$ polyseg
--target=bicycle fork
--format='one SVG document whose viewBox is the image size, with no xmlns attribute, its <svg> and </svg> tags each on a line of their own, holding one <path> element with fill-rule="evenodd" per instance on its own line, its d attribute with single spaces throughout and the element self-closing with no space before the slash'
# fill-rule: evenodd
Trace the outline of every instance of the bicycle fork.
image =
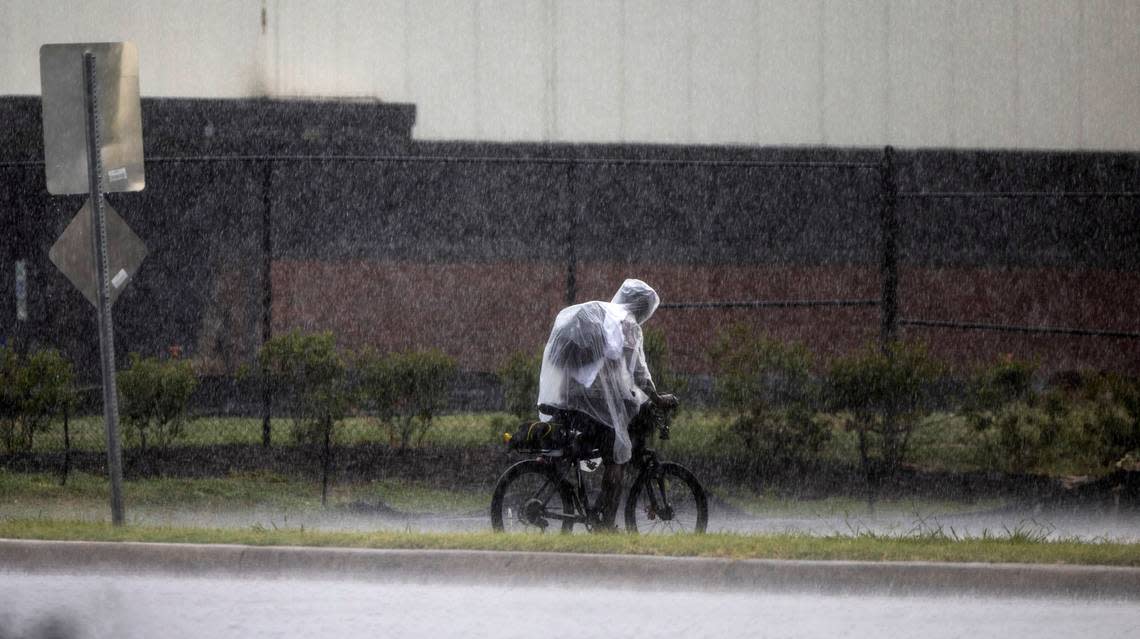
<svg viewBox="0 0 1140 639">
<path fill-rule="evenodd" d="M 665 484 L 665 476 L 656 460 L 651 458 L 645 466 L 644 472 L 648 474 L 645 484 L 648 500 L 647 518 L 651 520 L 660 519 L 664 521 L 672 521 L 674 513 L 672 507 L 668 501 L 668 496 Z M 632 494 L 629 498 L 635 498 Z"/>
</svg>

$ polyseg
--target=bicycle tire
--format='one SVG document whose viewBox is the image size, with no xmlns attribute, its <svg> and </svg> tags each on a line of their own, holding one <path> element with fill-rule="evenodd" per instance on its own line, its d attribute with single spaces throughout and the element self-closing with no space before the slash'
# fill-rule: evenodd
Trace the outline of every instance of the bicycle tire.
<svg viewBox="0 0 1140 639">
<path fill-rule="evenodd" d="M 627 496 L 625 510 L 626 530 L 631 533 L 658 534 L 690 533 L 699 534 L 706 532 L 708 520 L 708 508 L 707 495 L 696 477 L 687 468 L 672 462 L 661 462 L 658 467 L 659 475 L 647 468 L 642 470 L 633 484 Z M 660 478 L 671 491 L 670 507 L 682 510 L 683 515 L 676 512 L 659 515 L 655 512 L 649 497 L 649 489 L 660 493 L 661 485 L 653 481 Z M 639 526 L 639 518 L 644 520 Z"/>
<path fill-rule="evenodd" d="M 526 504 L 525 496 L 532 491 L 524 484 L 528 482 L 538 482 L 539 487 L 553 485 L 560 499 L 563 513 L 574 513 L 574 503 L 572 491 L 559 475 L 552 464 L 538 460 L 524 460 L 513 465 L 505 471 L 495 484 L 490 511 L 493 532 L 546 532 L 545 527 L 526 521 L 524 516 Z M 561 533 L 570 533 L 575 522 L 571 520 L 561 520 Z M 535 517 L 550 524 L 557 522 L 542 518 L 540 513 Z M 518 492 L 512 492 L 511 488 L 517 488 Z M 545 512 L 545 503 L 541 508 Z"/>
</svg>

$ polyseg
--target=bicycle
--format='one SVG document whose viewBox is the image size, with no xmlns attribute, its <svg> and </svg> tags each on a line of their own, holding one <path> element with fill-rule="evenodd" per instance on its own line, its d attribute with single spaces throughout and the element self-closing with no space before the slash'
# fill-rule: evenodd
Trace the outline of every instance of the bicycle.
<svg viewBox="0 0 1140 639">
<path fill-rule="evenodd" d="M 509 467 L 496 482 L 491 503 L 492 529 L 497 532 L 510 531 L 544 533 L 556 521 L 562 533 L 571 533 L 575 524 L 582 524 L 589 531 L 597 530 L 601 522 L 595 508 L 591 508 L 584 474 L 598 469 L 602 453 L 584 437 L 583 415 L 540 405 L 541 412 L 555 417 L 552 421 L 532 424 L 525 443 L 516 442 L 512 449 L 537 457 L 517 462 Z M 654 450 L 636 444 L 631 464 L 638 471 L 625 500 L 624 515 L 626 530 L 631 533 L 704 533 L 707 527 L 708 511 L 706 492 L 694 475 L 680 464 L 661 460 Z M 652 426 L 646 434 L 646 444 L 655 433 L 663 440 L 669 439 L 671 410 L 653 408 Z M 534 428 L 540 429 L 539 437 L 532 437 Z M 505 433 L 504 438 L 509 443 L 512 437 Z"/>
</svg>

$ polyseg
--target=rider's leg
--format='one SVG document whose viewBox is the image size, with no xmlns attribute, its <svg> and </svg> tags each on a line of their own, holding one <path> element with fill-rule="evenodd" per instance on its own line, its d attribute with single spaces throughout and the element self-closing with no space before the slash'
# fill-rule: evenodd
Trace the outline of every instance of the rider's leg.
<svg viewBox="0 0 1140 639">
<path fill-rule="evenodd" d="M 609 426 L 591 420 L 580 427 L 587 433 L 589 440 L 599 450 L 604 465 L 602 473 L 601 490 L 591 510 L 596 517 L 596 528 L 613 528 L 620 499 L 624 466 L 615 463 L 614 456 L 615 432 Z"/>
<path fill-rule="evenodd" d="M 599 506 L 601 510 L 601 524 L 603 528 L 611 529 L 615 528 L 615 522 L 620 500 L 625 464 L 607 463 L 603 473 Z"/>
<path fill-rule="evenodd" d="M 602 480 L 601 494 L 598 503 L 602 517 L 602 527 L 611 529 L 615 528 L 616 516 L 620 500 L 625 464 L 617 464 L 613 463 L 612 455 L 607 458 Z M 641 409 L 629 426 L 629 432 L 632 442 L 633 458 L 637 459 L 644 448 L 647 436 L 652 427 L 652 414 L 647 403 Z M 612 439 L 609 443 L 612 452 Z"/>
</svg>

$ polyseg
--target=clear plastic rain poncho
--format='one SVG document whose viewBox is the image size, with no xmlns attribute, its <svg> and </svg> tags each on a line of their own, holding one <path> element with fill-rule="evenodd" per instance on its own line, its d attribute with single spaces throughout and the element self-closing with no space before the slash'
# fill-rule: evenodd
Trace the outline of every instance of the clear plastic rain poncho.
<svg viewBox="0 0 1140 639">
<path fill-rule="evenodd" d="M 640 280 L 628 279 L 610 302 L 593 301 L 568 307 L 559 312 L 544 351 L 540 377 L 538 403 L 584 413 L 615 430 L 614 461 L 621 465 L 631 458 L 632 446 L 627 427 L 648 398 L 647 392 L 656 392 L 645 358 L 641 324 L 649 319 L 659 304 L 659 297 L 653 289 Z M 542 415 L 542 419 L 549 420 L 552 416 Z"/>
</svg>

